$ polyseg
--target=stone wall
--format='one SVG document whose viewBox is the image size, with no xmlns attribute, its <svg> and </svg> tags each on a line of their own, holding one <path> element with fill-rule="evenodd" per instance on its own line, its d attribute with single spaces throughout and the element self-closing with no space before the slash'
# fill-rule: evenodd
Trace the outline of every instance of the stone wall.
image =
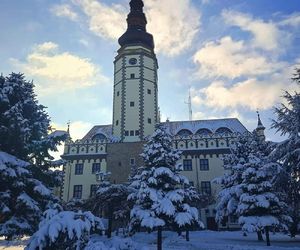
<svg viewBox="0 0 300 250">
<path fill-rule="evenodd" d="M 144 142 L 124 142 L 122 143 L 115 143 L 107 144 L 107 171 L 112 173 L 111 177 L 110 179 L 112 183 L 122 183 L 127 182 L 131 171 L 131 167 L 135 165 L 138 167 L 143 166 L 143 161 L 140 155 L 142 153 Z M 134 164 L 132 164 L 131 159 L 134 159 Z"/>
</svg>

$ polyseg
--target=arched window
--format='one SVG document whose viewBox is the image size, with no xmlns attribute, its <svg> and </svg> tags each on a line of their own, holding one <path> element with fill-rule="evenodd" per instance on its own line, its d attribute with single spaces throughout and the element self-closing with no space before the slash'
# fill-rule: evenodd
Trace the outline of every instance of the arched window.
<svg viewBox="0 0 300 250">
<path fill-rule="evenodd" d="M 184 129 L 181 130 L 176 134 L 182 137 L 185 137 L 193 134 L 190 130 Z"/>
<path fill-rule="evenodd" d="M 208 130 L 210 129 L 202 128 L 204 129 L 200 129 L 195 133 L 198 135 L 208 135 L 212 134 L 212 131 Z"/>
<path fill-rule="evenodd" d="M 216 130 L 217 135 L 218 134 L 229 134 L 233 132 L 228 128 L 224 127 L 223 127 L 219 128 Z"/>
<path fill-rule="evenodd" d="M 93 140 L 105 140 L 106 138 L 106 136 L 104 134 L 100 133 L 95 135 L 94 135 L 92 139 Z"/>
</svg>

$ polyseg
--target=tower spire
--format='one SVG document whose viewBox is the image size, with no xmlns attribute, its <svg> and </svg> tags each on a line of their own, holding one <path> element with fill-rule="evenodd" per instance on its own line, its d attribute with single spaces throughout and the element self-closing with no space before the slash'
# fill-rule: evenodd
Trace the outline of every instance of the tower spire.
<svg viewBox="0 0 300 250">
<path fill-rule="evenodd" d="M 256 135 L 260 138 L 261 141 L 264 141 L 265 140 L 265 136 L 264 132 L 265 128 L 263 124 L 262 123 L 259 112 L 257 109 L 256 113 L 257 111 L 257 118 L 258 120 L 257 124 L 257 128 L 255 130 Z"/>
<path fill-rule="evenodd" d="M 127 26 L 128 24 L 127 30 L 119 39 L 119 43 L 122 47 L 126 45 L 133 44 L 137 44 L 137 43 L 145 45 L 150 48 L 154 50 L 154 43 L 153 36 L 146 31 L 147 20 L 145 15 L 143 11 L 144 4 L 142 0 L 131 0 L 129 4 L 130 4 L 130 12 L 127 17 Z"/>
<path fill-rule="evenodd" d="M 259 112 L 257 109 L 256 113 L 257 111 L 257 116 L 258 120 L 257 129 L 263 129 L 264 131 L 265 128 L 262 123 Z"/>
<path fill-rule="evenodd" d="M 128 15 L 127 20 L 128 28 L 135 29 L 140 29 L 144 31 L 146 31 L 146 26 L 147 22 L 145 14 L 144 15 L 143 10 L 144 4 L 142 0 L 131 0 L 130 5 L 130 12 Z"/>
</svg>

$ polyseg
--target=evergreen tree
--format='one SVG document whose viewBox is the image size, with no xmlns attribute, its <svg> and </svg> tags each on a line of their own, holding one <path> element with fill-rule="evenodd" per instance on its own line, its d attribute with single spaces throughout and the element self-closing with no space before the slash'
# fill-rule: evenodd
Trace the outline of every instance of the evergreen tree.
<svg viewBox="0 0 300 250">
<path fill-rule="evenodd" d="M 277 146 L 271 156 L 282 163 L 286 176 L 285 190 L 287 195 L 287 201 L 291 210 L 291 215 L 293 222 L 290 227 L 291 236 L 294 237 L 300 229 L 300 92 L 295 92 L 291 94 L 285 91 L 284 98 L 287 104 L 283 104 L 275 109 L 276 120 L 273 120 L 272 127 L 276 129 L 280 134 L 287 137 L 287 139 L 277 144 Z M 300 86 L 300 68 L 298 68 L 292 79 Z"/>
<path fill-rule="evenodd" d="M 238 207 L 241 201 L 241 197 L 246 190 L 243 189 L 245 185 L 244 174 L 252 163 L 253 155 L 259 156 L 259 160 L 261 156 L 266 161 L 272 147 L 272 143 L 260 140 L 254 131 L 252 134 L 247 134 L 238 136 L 230 147 L 231 153 L 224 156 L 224 167 L 226 171 L 222 177 L 216 179 L 215 182 L 221 185 L 222 189 L 218 196 L 218 203 L 216 207 L 217 211 L 216 216 L 216 221 L 221 223 L 230 216 L 234 216 L 238 217 L 241 216 L 240 211 L 238 211 Z M 257 227 L 256 230 L 259 242 L 263 240 L 262 235 L 263 227 Z M 281 172 L 280 171 L 272 183 L 273 186 L 277 182 Z M 277 194 L 281 197 L 283 195 Z M 275 192 L 273 187 L 273 192 Z"/>
<path fill-rule="evenodd" d="M 9 238 L 33 233 L 37 228 L 40 217 L 46 206 L 49 201 L 58 201 L 48 188 L 51 188 L 58 184 L 57 172 L 50 170 L 52 158 L 48 152 L 57 150 L 57 145 L 67 137 L 66 133 L 62 131 L 51 131 L 50 122 L 49 118 L 43 106 L 39 105 L 33 90 L 34 86 L 32 82 L 26 81 L 23 75 L 13 73 L 5 78 L 0 76 L 0 150 L 2 157 L 2 168 L 5 170 L 0 173 L 1 214 L 0 223 L 0 234 Z M 26 168 L 23 172 L 18 164 L 18 159 L 27 162 Z"/>
<path fill-rule="evenodd" d="M 15 156 L 20 159 L 31 163 L 31 170 L 36 177 L 40 180 L 52 187 L 57 184 L 56 174 L 49 169 L 53 158 L 50 154 L 50 151 L 57 151 L 57 147 L 68 135 L 62 131 L 52 131 L 50 124 L 50 120 L 44 106 L 39 104 L 34 93 L 34 86 L 33 82 L 26 81 L 24 75 L 20 73 L 11 73 L 7 78 L 1 77 L 0 82 L 0 150 Z"/>
<path fill-rule="evenodd" d="M 175 164 L 180 158 L 180 152 L 173 148 L 171 136 L 167 133 L 162 125 L 157 125 L 156 130 L 144 147 L 142 155 L 145 165 L 138 174 L 134 177 L 131 185 L 136 191 L 127 198 L 135 203 L 131 212 L 131 224 L 132 230 L 136 230 L 141 227 L 151 231 L 157 230 L 157 245 L 158 249 L 162 249 L 162 230 L 164 226 L 176 230 L 189 230 L 198 227 L 200 223 L 198 217 L 198 210 L 194 207 L 190 205 L 197 196 L 193 188 L 190 187 L 189 182 L 187 178 L 179 174 L 179 166 Z"/>
<path fill-rule="evenodd" d="M 281 170 L 280 165 L 270 160 L 269 156 L 258 150 L 254 150 L 249 156 L 249 160 L 245 165 L 246 169 L 242 175 L 242 182 L 240 186 L 242 193 L 239 198 L 239 203 L 236 210 L 239 216 L 239 222 L 242 226 L 242 230 L 249 232 L 259 232 L 265 229 L 266 235 L 267 245 L 270 245 L 269 233 L 270 229 L 279 230 L 283 230 L 287 229 L 287 224 L 290 222 L 290 218 L 287 214 L 287 205 L 281 200 L 279 195 L 274 191 L 274 184 L 278 175 L 279 175 Z M 255 141 L 252 146 L 255 148 Z"/>
<path fill-rule="evenodd" d="M 10 240 L 15 236 L 29 235 L 35 232 L 43 212 L 42 208 L 47 206 L 49 200 L 55 200 L 50 190 L 45 187 L 41 182 L 33 177 L 29 167 L 29 163 L 22 161 L 11 155 L 0 151 L 0 235 L 5 237 Z"/>
<path fill-rule="evenodd" d="M 237 216 L 236 211 L 240 196 L 241 192 L 242 175 L 245 169 L 245 165 L 248 161 L 249 154 L 251 153 L 251 144 L 253 140 L 253 137 L 250 133 L 245 135 L 240 135 L 235 139 L 233 144 L 230 147 L 230 154 L 225 155 L 223 159 L 224 163 L 224 168 L 226 171 L 223 176 L 215 179 L 214 182 L 221 185 L 221 190 L 218 195 L 218 199 L 216 207 L 216 222 L 221 223 L 227 220 L 229 216 Z"/>
<path fill-rule="evenodd" d="M 90 212 L 59 211 L 56 207 L 51 209 L 51 216 L 49 216 L 49 210 L 45 216 L 45 220 L 40 223 L 39 229 L 30 239 L 28 245 L 24 248 L 27 250 L 35 250 L 42 249 L 49 250 L 53 249 L 62 250 L 68 249 L 77 250 L 84 249 L 88 242 L 90 238 L 90 234 L 98 230 L 105 230 L 101 219 L 95 216 Z"/>
</svg>

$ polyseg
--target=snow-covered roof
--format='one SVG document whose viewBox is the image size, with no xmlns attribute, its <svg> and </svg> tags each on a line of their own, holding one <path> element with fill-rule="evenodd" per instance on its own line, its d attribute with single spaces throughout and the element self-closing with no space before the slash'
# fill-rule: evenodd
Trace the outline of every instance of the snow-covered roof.
<svg viewBox="0 0 300 250">
<path fill-rule="evenodd" d="M 92 140 L 94 136 L 100 134 L 104 135 L 107 139 L 111 139 L 112 137 L 112 125 L 96 125 L 81 139 L 84 140 Z"/>
<path fill-rule="evenodd" d="M 169 121 L 161 123 L 165 124 L 170 134 L 175 135 L 181 130 L 187 130 L 191 131 L 194 135 L 200 129 L 207 129 L 214 133 L 221 128 L 227 128 L 234 133 L 244 133 L 249 132 L 244 126 L 238 119 L 234 118 L 226 118 L 224 119 L 215 119 L 205 120 L 183 121 Z M 92 140 L 95 136 L 100 134 L 105 136 L 108 139 L 113 139 L 112 130 L 112 125 L 95 125 L 81 140 Z"/>
<path fill-rule="evenodd" d="M 240 121 L 236 118 L 226 118 L 224 119 L 215 119 L 205 120 L 183 121 L 173 121 L 175 122 L 168 121 L 163 123 L 167 128 L 172 135 L 176 135 L 179 131 L 184 130 L 188 130 L 194 134 L 199 130 L 202 129 L 207 129 L 214 133 L 219 129 L 222 128 L 226 128 L 230 129 L 233 133 L 244 133 L 248 132 L 248 131 Z"/>
</svg>

